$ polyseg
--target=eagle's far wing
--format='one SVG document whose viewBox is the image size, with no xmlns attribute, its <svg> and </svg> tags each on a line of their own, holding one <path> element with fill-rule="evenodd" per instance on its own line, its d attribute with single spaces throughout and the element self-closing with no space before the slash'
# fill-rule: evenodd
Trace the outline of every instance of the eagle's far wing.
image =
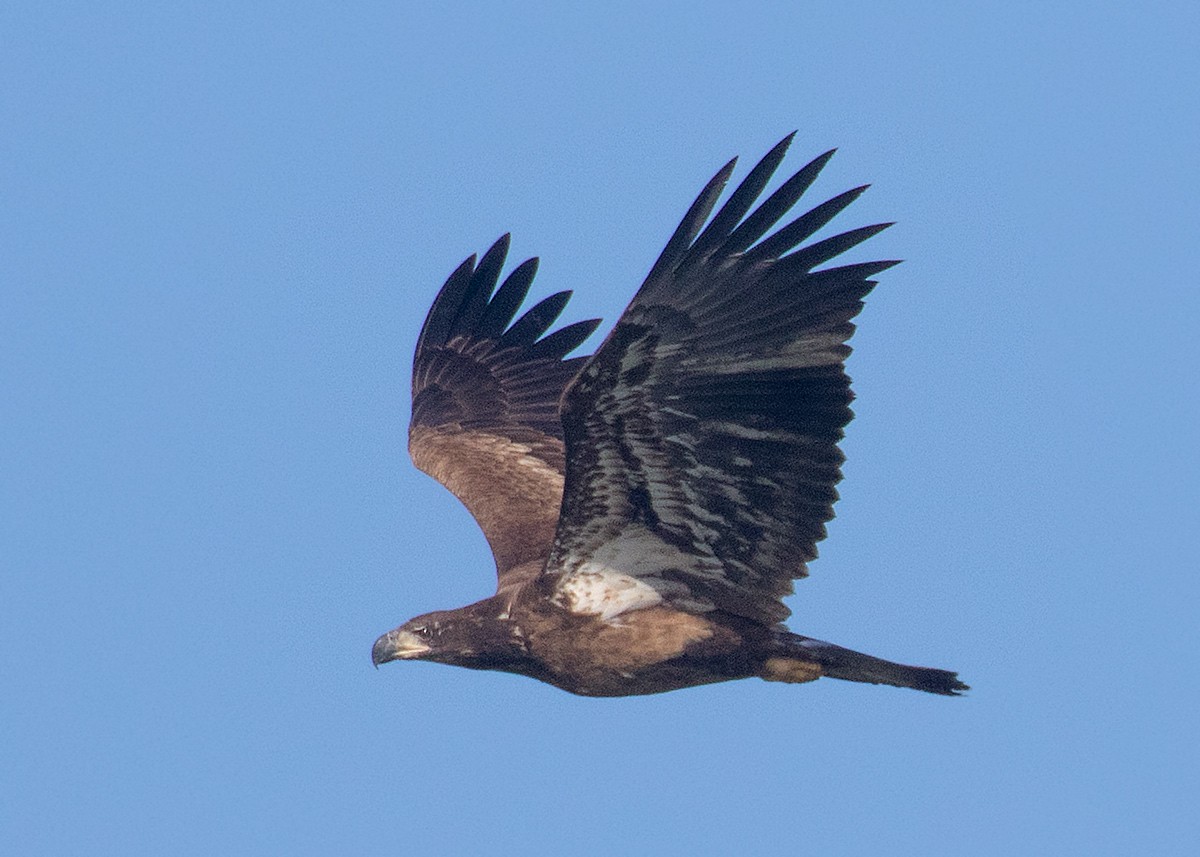
<svg viewBox="0 0 1200 857">
<path fill-rule="evenodd" d="M 735 163 L 726 164 L 697 198 L 611 334 L 566 390 L 562 406 L 567 458 L 565 501 L 546 572 L 554 586 L 554 600 L 575 612 L 611 616 L 661 602 L 694 612 L 719 609 L 768 624 L 783 620 L 789 612 L 780 599 L 792 591 L 792 579 L 804 576 L 833 511 L 843 457 L 837 445 L 852 414 L 850 385 L 843 366 L 855 318 L 876 274 L 896 263 L 890 261 L 817 268 L 890 224 L 862 227 L 795 249 L 857 197 L 865 187 L 839 195 L 767 235 L 813 181 L 833 152 L 814 159 L 748 214 L 787 149 L 791 135 L 762 159 L 704 228 Z"/>
<path fill-rule="evenodd" d="M 422 328 L 414 356 L 409 451 L 416 466 L 442 483 L 467 507 L 485 534 L 495 558 L 500 588 L 506 584 L 505 574 L 533 561 L 543 562 L 549 551 L 560 506 L 564 468 L 563 435 L 557 407 L 562 391 L 587 358 L 564 358 L 590 335 L 600 320 L 577 321 L 543 337 L 567 303 L 571 292 L 560 292 L 541 301 L 513 322 L 537 269 L 536 258 L 522 263 L 496 288 L 510 241 L 505 234 L 478 261 L 472 255 L 452 273 L 436 297 Z"/>
</svg>

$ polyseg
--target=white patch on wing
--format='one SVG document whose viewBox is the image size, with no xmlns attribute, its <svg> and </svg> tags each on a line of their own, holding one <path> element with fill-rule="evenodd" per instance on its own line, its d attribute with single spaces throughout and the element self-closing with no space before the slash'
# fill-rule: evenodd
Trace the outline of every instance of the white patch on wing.
<svg viewBox="0 0 1200 857">
<path fill-rule="evenodd" d="M 630 524 L 615 536 L 608 539 L 589 555 L 578 559 L 568 556 L 562 566 L 569 569 L 558 582 L 553 601 L 573 613 L 600 616 L 605 622 L 624 613 L 657 605 L 668 599 L 675 606 L 690 612 L 706 612 L 714 606 L 709 600 L 695 597 L 684 583 L 661 577 L 664 571 L 684 572 L 696 578 L 723 576 L 720 564 L 697 556 L 686 554 L 653 534 L 640 524 Z"/>
<path fill-rule="evenodd" d="M 656 605 L 662 602 L 662 595 L 651 586 L 634 577 L 593 562 L 584 564 L 579 570 L 565 577 L 556 590 L 555 601 L 573 613 L 599 616 L 603 620 L 607 621 L 623 613 Z"/>
</svg>

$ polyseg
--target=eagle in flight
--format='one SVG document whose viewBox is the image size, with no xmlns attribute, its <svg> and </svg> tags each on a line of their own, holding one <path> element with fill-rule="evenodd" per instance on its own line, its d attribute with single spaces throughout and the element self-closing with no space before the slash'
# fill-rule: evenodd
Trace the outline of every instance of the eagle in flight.
<svg viewBox="0 0 1200 857">
<path fill-rule="evenodd" d="M 793 133 L 764 156 L 710 219 L 737 160 L 728 162 L 702 190 L 613 329 L 591 357 L 567 357 L 600 323 L 582 320 L 546 334 L 571 296 L 566 290 L 546 298 L 514 320 L 535 275 L 537 259 L 526 260 L 499 282 L 510 239 L 504 235 L 477 261 L 472 255 L 449 276 L 424 321 L 414 356 L 409 450 L 414 463 L 456 495 L 479 523 L 494 554 L 498 579 L 496 594 L 468 606 L 420 615 L 377 639 L 372 661 L 421 660 L 521 674 L 588 697 L 637 695 L 754 676 L 770 681 L 805 682 L 827 677 L 954 695 L 968 688 L 951 671 L 902 665 L 790 632 L 783 623 L 793 579 L 803 577 L 832 516 L 843 456 L 837 446 L 852 415 L 849 380 L 844 370 L 854 318 L 888 260 L 827 267 L 828 262 L 891 224 L 872 225 L 805 243 L 866 189 L 859 187 L 832 198 L 776 229 L 834 153 L 815 158 L 754 207 L 791 141 Z"/>
</svg>

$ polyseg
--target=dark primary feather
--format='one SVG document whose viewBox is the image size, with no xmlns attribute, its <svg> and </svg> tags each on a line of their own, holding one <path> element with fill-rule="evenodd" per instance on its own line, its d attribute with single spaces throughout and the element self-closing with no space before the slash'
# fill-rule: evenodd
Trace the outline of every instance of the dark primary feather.
<svg viewBox="0 0 1200 857">
<path fill-rule="evenodd" d="M 495 556 L 502 583 L 504 574 L 522 563 L 543 560 L 549 548 L 561 494 L 564 468 L 562 429 L 557 407 L 562 391 L 587 358 L 566 358 L 597 326 L 599 319 L 573 323 L 543 338 L 566 304 L 569 291 L 550 296 L 513 321 L 536 273 L 537 259 L 530 259 L 515 268 L 497 289 L 510 238 L 506 234 L 487 251 L 477 266 L 472 255 L 451 274 L 430 309 L 418 340 L 413 369 L 410 453 L 416 465 L 443 483 L 466 505 L 482 527 Z"/>
<path fill-rule="evenodd" d="M 768 235 L 810 185 L 832 152 L 815 159 L 750 212 L 790 142 L 789 136 L 767 154 L 702 230 L 735 164 L 727 164 L 702 191 L 608 338 L 567 389 L 563 402 L 567 465 L 563 511 L 546 571 L 563 586 L 573 576 L 613 563 L 656 589 L 666 601 L 691 612 L 718 609 L 770 624 L 789 614 L 780 599 L 791 591 L 791 579 L 804 575 L 833 511 L 842 457 L 837 445 L 851 416 L 849 380 L 843 369 L 855 317 L 877 274 L 895 262 L 875 262 L 814 270 L 888 225 L 866 226 L 796 249 L 861 193 L 861 188 L 836 196 Z"/>
</svg>

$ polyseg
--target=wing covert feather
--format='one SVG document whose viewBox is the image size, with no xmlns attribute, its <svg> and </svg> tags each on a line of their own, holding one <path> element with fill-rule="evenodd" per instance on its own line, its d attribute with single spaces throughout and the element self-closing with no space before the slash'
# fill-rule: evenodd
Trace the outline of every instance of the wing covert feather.
<svg viewBox="0 0 1200 857">
<path fill-rule="evenodd" d="M 562 427 L 557 407 L 562 391 L 587 358 L 565 356 L 590 335 L 600 320 L 579 321 L 543 337 L 566 305 L 569 291 L 550 296 L 513 321 L 536 273 L 537 259 L 524 261 L 496 288 L 510 242 L 506 234 L 489 249 L 477 266 L 471 256 L 451 274 L 429 310 L 414 356 L 409 451 L 416 466 L 442 483 L 461 500 L 481 526 L 496 560 L 500 588 L 506 585 L 506 574 L 523 565 L 544 560 L 550 548 L 560 503 L 565 465 Z"/>
</svg>

